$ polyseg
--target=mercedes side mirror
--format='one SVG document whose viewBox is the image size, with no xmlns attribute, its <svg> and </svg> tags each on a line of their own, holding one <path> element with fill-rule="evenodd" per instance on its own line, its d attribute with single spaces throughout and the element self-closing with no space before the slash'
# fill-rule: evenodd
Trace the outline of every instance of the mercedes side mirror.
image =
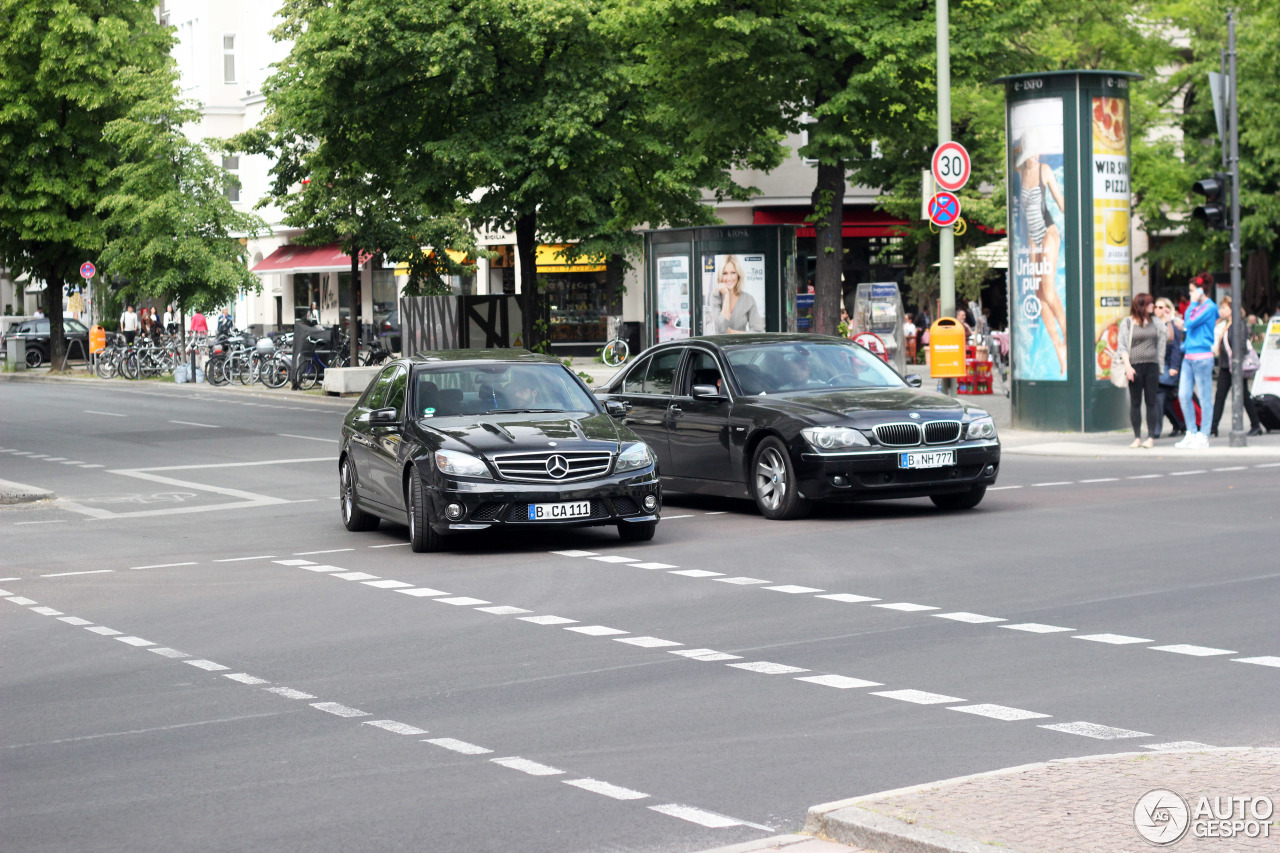
<svg viewBox="0 0 1280 853">
<path fill-rule="evenodd" d="M 918 374 L 909 374 L 905 376 L 905 381 L 908 386 L 914 388 L 918 388 L 922 387 L 923 381 L 922 377 Z"/>
<path fill-rule="evenodd" d="M 399 422 L 399 413 L 395 407 L 388 407 L 374 410 L 369 413 L 368 420 L 370 426 L 398 426 Z"/>
<path fill-rule="evenodd" d="M 724 395 L 720 393 L 716 386 L 712 385 L 694 385 L 691 390 L 691 395 L 694 399 L 701 400 L 721 400 L 726 399 Z"/>
<path fill-rule="evenodd" d="M 611 416 L 617 418 L 621 418 L 626 416 L 628 409 L 626 405 L 622 402 L 617 400 L 606 400 L 604 404 L 606 412 Z"/>
</svg>

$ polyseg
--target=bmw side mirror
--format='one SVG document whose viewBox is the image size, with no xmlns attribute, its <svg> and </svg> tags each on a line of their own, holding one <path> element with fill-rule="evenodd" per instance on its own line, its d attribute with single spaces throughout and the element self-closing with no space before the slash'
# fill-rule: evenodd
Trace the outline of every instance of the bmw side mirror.
<svg viewBox="0 0 1280 853">
<path fill-rule="evenodd" d="M 694 399 L 701 400 L 722 400 L 726 398 L 722 395 L 714 385 L 694 385 L 691 390 L 691 395 Z"/>
<path fill-rule="evenodd" d="M 387 407 L 374 410 L 369 413 L 368 420 L 370 426 L 397 426 L 399 423 L 399 414 L 396 408 L 392 407 Z"/>
<path fill-rule="evenodd" d="M 923 381 L 922 377 L 918 374 L 909 374 L 905 376 L 906 385 L 913 388 L 918 388 L 922 387 Z"/>
<path fill-rule="evenodd" d="M 625 417 L 627 413 L 627 407 L 623 402 L 615 400 L 608 400 L 604 403 L 606 412 L 611 416 L 617 418 Z"/>
</svg>

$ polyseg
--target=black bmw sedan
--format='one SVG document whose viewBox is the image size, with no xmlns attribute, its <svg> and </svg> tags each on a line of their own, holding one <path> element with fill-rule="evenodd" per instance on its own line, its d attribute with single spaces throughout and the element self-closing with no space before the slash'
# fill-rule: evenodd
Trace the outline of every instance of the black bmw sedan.
<svg viewBox="0 0 1280 853">
<path fill-rule="evenodd" d="M 944 510 L 976 507 L 997 477 L 1001 450 L 993 421 L 986 411 L 940 394 L 920 390 L 920 376 L 902 376 L 870 352 L 843 338 L 801 334 L 734 334 L 671 341 L 649 349 L 595 393 L 605 400 L 626 406 L 625 422 L 657 453 L 662 481 L 667 490 L 752 498 L 767 519 L 784 519 L 804 516 L 813 501 L 848 501 L 927 497 Z"/>
<path fill-rule="evenodd" d="M 651 540 L 660 518 L 661 493 L 655 455 L 647 445 L 617 419 L 623 408 L 595 398 L 578 377 L 555 359 L 521 350 L 463 350 L 428 353 L 395 360 L 384 367 L 344 419 L 339 457 L 340 502 L 343 521 L 348 530 L 372 530 L 383 519 L 408 525 L 413 551 L 438 551 L 450 533 L 520 526 L 541 527 L 615 525 L 624 541 Z"/>
</svg>

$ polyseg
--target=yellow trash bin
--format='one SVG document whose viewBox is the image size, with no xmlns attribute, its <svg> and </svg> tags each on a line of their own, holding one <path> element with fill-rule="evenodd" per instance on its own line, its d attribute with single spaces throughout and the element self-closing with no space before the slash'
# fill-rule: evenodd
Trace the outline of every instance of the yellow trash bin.
<svg viewBox="0 0 1280 853">
<path fill-rule="evenodd" d="M 965 361 L 966 334 L 965 327 L 954 318 L 942 317 L 931 325 L 929 335 L 929 361 L 930 375 L 935 378 L 956 378 L 966 376 Z"/>
</svg>

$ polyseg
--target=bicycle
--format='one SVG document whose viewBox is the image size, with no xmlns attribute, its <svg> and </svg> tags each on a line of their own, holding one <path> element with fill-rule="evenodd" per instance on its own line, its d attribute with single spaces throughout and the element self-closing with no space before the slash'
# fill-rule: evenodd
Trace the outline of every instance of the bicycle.
<svg viewBox="0 0 1280 853">
<path fill-rule="evenodd" d="M 625 363 L 630 354 L 628 343 L 621 337 L 622 317 L 612 317 L 609 321 L 611 339 L 601 351 L 601 357 L 606 366 L 617 367 Z"/>
</svg>

